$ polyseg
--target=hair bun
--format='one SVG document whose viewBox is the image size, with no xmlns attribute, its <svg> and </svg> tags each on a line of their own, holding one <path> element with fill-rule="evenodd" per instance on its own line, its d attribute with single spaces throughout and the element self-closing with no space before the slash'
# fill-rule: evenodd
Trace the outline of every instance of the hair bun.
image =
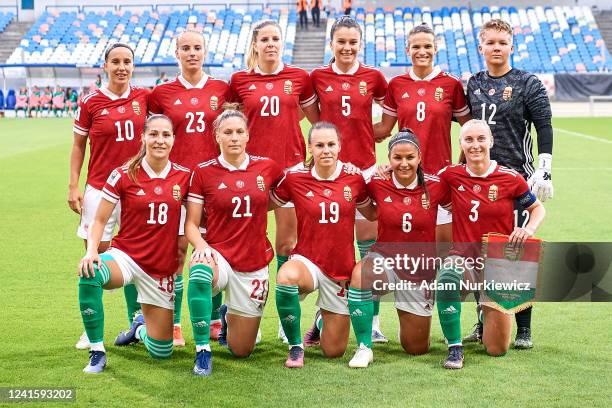
<svg viewBox="0 0 612 408">
<path fill-rule="evenodd" d="M 405 127 L 399 130 L 400 133 L 410 133 L 414 134 L 413 130 L 411 128 Z"/>
<path fill-rule="evenodd" d="M 231 102 L 226 102 L 222 105 L 222 109 L 225 110 L 233 110 L 237 111 L 242 112 L 243 108 L 242 104 L 235 102 L 229 103 Z"/>
</svg>

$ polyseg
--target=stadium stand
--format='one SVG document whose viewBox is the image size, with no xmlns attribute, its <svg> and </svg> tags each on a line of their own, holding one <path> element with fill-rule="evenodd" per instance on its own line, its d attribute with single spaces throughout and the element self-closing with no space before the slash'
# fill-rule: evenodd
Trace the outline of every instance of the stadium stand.
<svg viewBox="0 0 612 408">
<path fill-rule="evenodd" d="M 280 22 L 286 42 L 283 60 L 288 63 L 292 61 L 296 24 L 296 10 L 280 9 L 259 9 L 253 12 L 230 8 L 210 11 L 186 10 L 163 13 L 147 10 L 140 12 L 125 11 L 87 12 L 49 10 L 41 15 L 21 41 L 19 46 L 8 59 L 7 64 L 63 64 L 96 66 L 103 62 L 103 53 L 108 44 L 119 41 L 130 44 L 135 50 L 135 62 L 140 65 L 150 63 L 174 63 L 175 36 L 186 29 L 194 29 L 202 32 L 207 40 L 208 50 L 206 64 L 238 68 L 242 67 L 252 24 L 263 19 L 270 19 Z"/>
<path fill-rule="evenodd" d="M 4 32 L 7 26 L 11 23 L 15 16 L 15 15 L 16 14 L 11 11 L 7 12 L 4 12 L 0 11 L 0 33 Z"/>
<path fill-rule="evenodd" d="M 492 18 L 501 18 L 510 22 L 514 29 L 515 52 L 513 56 L 513 66 L 536 73 L 589 72 L 612 71 L 612 60 L 589 7 L 537 7 L 523 8 L 487 7 L 471 10 L 465 7 L 431 10 L 426 7 L 365 10 L 361 8 L 355 9 L 355 17 L 364 29 L 365 45 L 361 60 L 368 65 L 379 66 L 409 65 L 410 61 L 405 51 L 405 36 L 414 26 L 424 22 L 433 27 L 436 34 L 439 50 L 437 63 L 445 70 L 465 79 L 485 66 L 477 48 L 479 30 L 483 23 Z M 331 49 L 326 44 L 325 61 L 331 57 Z M 332 22 L 331 18 L 328 22 L 328 32 Z"/>
</svg>

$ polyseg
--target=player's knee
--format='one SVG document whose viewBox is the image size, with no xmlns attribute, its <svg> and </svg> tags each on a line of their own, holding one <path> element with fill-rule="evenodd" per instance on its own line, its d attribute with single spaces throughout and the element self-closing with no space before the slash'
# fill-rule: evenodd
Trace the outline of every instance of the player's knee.
<svg viewBox="0 0 612 408">
<path fill-rule="evenodd" d="M 235 344 L 228 342 L 228 347 L 233 356 L 237 358 L 246 358 L 250 356 L 254 349 L 255 345 L 254 342 L 252 345 L 244 344 Z"/>
<path fill-rule="evenodd" d="M 402 347 L 407 354 L 414 355 L 419 355 L 426 354 L 429 350 L 429 341 L 412 341 L 404 339 L 401 339 L 401 343 Z"/>
<path fill-rule="evenodd" d="M 278 237 L 275 245 L 275 249 L 277 254 L 283 256 L 288 256 L 296 245 L 296 241 L 293 237 L 289 236 L 289 237 Z"/>
<path fill-rule="evenodd" d="M 343 347 L 341 345 L 331 345 L 321 346 L 321 348 L 323 355 L 327 358 L 338 358 L 343 357 L 347 346 Z"/>
<path fill-rule="evenodd" d="M 358 262 L 353 269 L 351 277 L 350 286 L 354 288 L 361 289 L 362 289 L 362 275 L 364 272 L 362 266 L 362 262 Z"/>
<path fill-rule="evenodd" d="M 213 272 L 212 267 L 208 263 L 204 263 L 198 262 L 190 265 L 189 276 L 189 283 L 211 284 L 213 280 Z"/>
<path fill-rule="evenodd" d="M 93 276 L 81 276 L 79 279 L 79 285 L 99 286 L 101 287 L 110 281 L 110 270 L 104 260 L 101 260 L 100 264 L 96 263 L 94 265 L 94 271 Z"/>
<path fill-rule="evenodd" d="M 300 278 L 299 271 L 295 268 L 294 268 L 292 263 L 286 263 L 280 270 L 277 275 L 277 284 L 286 285 L 297 285 L 299 282 L 299 276 Z"/>
<path fill-rule="evenodd" d="M 489 356 L 495 357 L 499 357 L 504 356 L 507 352 L 509 347 L 501 344 L 494 344 L 492 345 L 490 344 L 485 347 L 485 350 Z"/>
</svg>

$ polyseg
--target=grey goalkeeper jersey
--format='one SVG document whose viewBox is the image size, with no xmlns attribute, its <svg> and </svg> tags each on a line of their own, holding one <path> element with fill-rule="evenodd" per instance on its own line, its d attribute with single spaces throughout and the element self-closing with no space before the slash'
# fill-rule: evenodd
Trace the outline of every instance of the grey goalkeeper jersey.
<svg viewBox="0 0 612 408">
<path fill-rule="evenodd" d="M 518 171 L 526 178 L 530 177 L 534 172 L 532 148 L 533 142 L 531 132 L 531 125 L 549 124 L 552 116 L 550 104 L 545 88 L 539 79 L 533 74 L 517 69 L 512 69 L 502 77 L 491 77 L 485 70 L 475 74 L 469 79 L 467 87 L 467 99 L 472 115 L 476 119 L 485 120 L 491 128 L 494 138 L 494 145 L 491 151 L 491 158 L 495 160 L 500 164 Z"/>
</svg>

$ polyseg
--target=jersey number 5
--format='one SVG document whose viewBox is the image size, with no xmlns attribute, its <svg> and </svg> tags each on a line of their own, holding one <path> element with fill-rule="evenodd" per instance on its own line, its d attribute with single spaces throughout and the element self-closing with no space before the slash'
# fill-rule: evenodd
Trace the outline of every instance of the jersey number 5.
<svg viewBox="0 0 612 408">
<path fill-rule="evenodd" d="M 351 114 L 350 96 L 346 95 L 343 95 L 341 101 L 342 110 L 342 114 L 346 117 L 347 117 Z"/>
</svg>

